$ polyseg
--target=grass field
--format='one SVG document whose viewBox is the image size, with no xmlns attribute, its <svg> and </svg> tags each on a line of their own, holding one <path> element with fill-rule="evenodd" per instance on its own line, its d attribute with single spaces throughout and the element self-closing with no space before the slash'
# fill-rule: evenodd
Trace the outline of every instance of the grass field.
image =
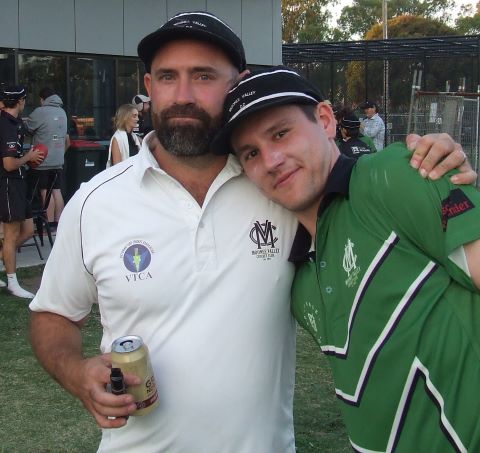
<svg viewBox="0 0 480 453">
<path fill-rule="evenodd" d="M 0 453 L 56 453 L 71 452 L 86 453 L 95 452 L 100 438 L 100 430 L 81 404 L 67 393 L 46 374 L 33 356 L 28 340 L 28 301 L 10 296 L 5 290 L 0 290 L 0 336 L 1 340 L 0 383 Z M 297 453 L 339 453 L 351 451 L 339 413 L 338 403 L 334 397 L 332 384 L 326 361 L 315 344 L 305 332 L 299 330 L 297 348 L 297 376 L 295 398 L 295 422 Z M 84 332 L 84 344 L 87 355 L 97 355 L 101 334 L 98 319 L 98 312 L 94 312 Z M 26 288 L 33 291 L 37 290 L 42 267 L 19 270 L 19 279 Z"/>
</svg>

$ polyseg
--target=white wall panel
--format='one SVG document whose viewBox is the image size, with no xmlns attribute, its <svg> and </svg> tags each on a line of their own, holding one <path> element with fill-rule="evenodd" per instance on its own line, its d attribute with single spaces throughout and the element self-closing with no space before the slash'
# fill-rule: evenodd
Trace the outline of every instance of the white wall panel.
<svg viewBox="0 0 480 453">
<path fill-rule="evenodd" d="M 167 0 L 167 14 L 169 18 L 176 14 L 176 13 L 188 11 L 205 11 L 207 8 L 207 0 Z"/>
<path fill-rule="evenodd" d="M 269 65 L 273 64 L 272 52 L 273 46 L 273 34 L 272 30 L 273 14 L 273 4 L 278 2 L 274 0 L 242 0 L 242 38 L 246 51 L 246 57 L 248 64 L 258 64 Z"/>
<path fill-rule="evenodd" d="M 228 23 L 229 25 L 239 37 L 241 37 L 242 29 L 242 18 L 241 14 L 242 8 L 242 2 L 238 1 L 234 2 L 222 0 L 207 0 L 207 11 L 208 11 L 216 15 L 220 18 Z"/>
<path fill-rule="evenodd" d="M 144 36 L 157 29 L 167 20 L 167 0 L 142 0 L 140 8 L 139 0 L 124 0 L 125 15 L 124 18 L 124 28 L 125 32 L 124 39 L 125 44 L 124 47 L 125 55 L 137 56 L 137 45 Z"/>
<path fill-rule="evenodd" d="M 123 0 L 75 0 L 76 36 L 76 52 L 87 53 L 105 54 L 122 55 L 124 51 L 124 38 Z"/>
<path fill-rule="evenodd" d="M 19 47 L 25 49 L 37 49 L 41 50 L 46 49 L 54 51 L 75 52 L 75 31 L 74 0 L 19 0 L 19 15 L 20 37 Z"/>
<path fill-rule="evenodd" d="M 1 0 L 0 25 L 0 47 L 15 48 L 19 48 L 19 38 L 18 15 L 18 0 Z"/>
<path fill-rule="evenodd" d="M 248 64 L 263 65 L 279 64 L 281 60 L 281 0 L 0 0 L 0 47 L 5 47 L 29 49 L 99 54 L 135 56 L 138 43 L 144 36 L 160 27 L 168 18 L 179 12 L 186 11 L 204 10 L 212 12 L 226 21 L 244 42 Z"/>
</svg>

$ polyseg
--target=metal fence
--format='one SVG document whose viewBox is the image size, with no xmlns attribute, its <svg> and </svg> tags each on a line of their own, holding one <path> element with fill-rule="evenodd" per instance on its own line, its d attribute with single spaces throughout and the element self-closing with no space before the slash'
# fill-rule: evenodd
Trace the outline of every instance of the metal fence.
<svg viewBox="0 0 480 453">
<path fill-rule="evenodd" d="M 443 132 L 449 133 L 455 140 L 461 144 L 473 167 L 478 173 L 479 169 L 479 130 L 480 94 L 472 93 L 441 93 L 423 92 L 417 91 L 414 96 L 407 122 L 407 131 L 415 132 L 420 135 Z"/>
</svg>

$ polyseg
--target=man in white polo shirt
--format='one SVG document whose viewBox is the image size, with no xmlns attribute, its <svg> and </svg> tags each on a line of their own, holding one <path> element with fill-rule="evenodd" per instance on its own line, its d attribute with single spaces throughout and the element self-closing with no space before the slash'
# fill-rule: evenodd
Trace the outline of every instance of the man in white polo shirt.
<svg viewBox="0 0 480 453">
<path fill-rule="evenodd" d="M 246 72 L 245 56 L 240 40 L 225 23 L 209 13 L 181 13 L 141 41 L 137 50 L 146 67 L 145 84 L 151 100 L 155 131 L 146 136 L 139 154 L 105 171 L 80 188 L 63 212 L 54 248 L 47 263 L 40 288 L 32 304 L 32 343 L 35 353 L 48 372 L 84 404 L 104 430 L 99 452 L 133 452 L 283 453 L 295 451 L 292 413 L 295 355 L 295 326 L 289 310 L 289 294 L 294 270 L 287 261 L 297 224 L 292 215 L 262 196 L 246 178 L 234 156 L 216 156 L 210 153 L 210 142 L 220 123 L 223 99 L 234 82 Z M 99 304 L 103 326 L 102 351 L 107 354 L 114 339 L 127 334 L 141 335 L 149 348 L 158 389 L 159 407 L 144 417 L 119 418 L 136 410 L 131 395 L 110 395 L 104 390 L 110 376 L 110 355 L 85 359 L 82 353 L 80 329 L 95 302 Z M 132 375 L 126 375 L 127 385 L 139 383 Z"/>
</svg>

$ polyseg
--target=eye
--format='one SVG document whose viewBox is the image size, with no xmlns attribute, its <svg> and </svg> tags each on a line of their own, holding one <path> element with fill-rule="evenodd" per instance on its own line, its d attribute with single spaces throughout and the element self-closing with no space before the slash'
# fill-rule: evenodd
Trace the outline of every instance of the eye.
<svg viewBox="0 0 480 453">
<path fill-rule="evenodd" d="M 242 155 L 242 159 L 243 161 L 247 161 L 252 159 L 256 157 L 259 154 L 257 149 L 253 149 L 251 150 L 246 152 Z"/>
<path fill-rule="evenodd" d="M 207 73 L 199 73 L 197 78 L 200 80 L 205 81 L 212 80 L 213 78 L 213 76 L 211 74 Z"/>
<path fill-rule="evenodd" d="M 173 75 L 170 73 L 166 73 L 166 72 L 158 75 L 158 80 L 163 81 L 168 81 L 173 80 Z"/>
<path fill-rule="evenodd" d="M 274 134 L 275 138 L 276 139 L 280 139 L 285 136 L 288 132 L 288 130 L 286 129 L 279 131 Z"/>
</svg>

